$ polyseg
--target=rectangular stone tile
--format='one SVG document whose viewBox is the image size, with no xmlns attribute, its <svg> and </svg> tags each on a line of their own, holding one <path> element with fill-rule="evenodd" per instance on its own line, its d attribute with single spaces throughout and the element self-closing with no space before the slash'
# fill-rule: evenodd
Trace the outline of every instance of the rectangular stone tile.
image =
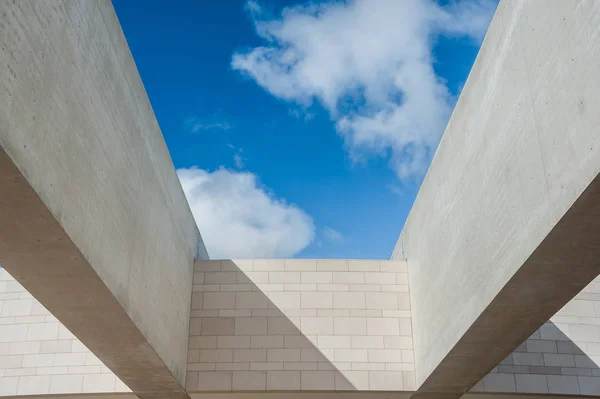
<svg viewBox="0 0 600 399">
<path fill-rule="evenodd" d="M 253 348 L 284 348 L 284 335 L 263 335 L 261 336 L 250 336 L 251 340 L 250 347 Z"/>
<path fill-rule="evenodd" d="M 323 335 L 334 334 L 334 330 L 333 317 L 301 317 L 301 330 L 303 334 L 312 335 Z"/>
<path fill-rule="evenodd" d="M 545 375 L 523 374 L 516 374 L 515 378 L 517 390 L 520 393 L 548 393 L 548 387 L 546 377 Z"/>
<path fill-rule="evenodd" d="M 365 309 L 366 303 L 365 296 L 365 292 L 333 292 L 333 307 L 336 309 Z"/>
<path fill-rule="evenodd" d="M 348 287 L 348 291 L 353 292 L 381 292 L 382 290 L 382 286 L 378 284 L 349 284 Z"/>
<path fill-rule="evenodd" d="M 75 393 L 80 393 L 82 390 L 83 379 L 84 375 L 53 375 L 50 380 L 49 393 L 58 393 L 62 394 Z"/>
<path fill-rule="evenodd" d="M 399 363 L 403 362 L 402 355 L 402 350 L 396 349 L 368 349 L 368 361 L 374 363 Z"/>
<path fill-rule="evenodd" d="M 233 371 L 218 371 L 206 372 L 200 371 L 198 374 L 198 382 L 199 390 L 212 391 L 230 391 L 232 388 L 232 381 Z"/>
<path fill-rule="evenodd" d="M 384 292 L 366 292 L 366 309 L 373 309 L 392 310 L 399 309 L 398 304 L 398 296 L 396 293 Z"/>
<path fill-rule="evenodd" d="M 335 362 L 369 362 L 368 353 L 366 349 L 335 349 Z"/>
<path fill-rule="evenodd" d="M 413 371 L 404 371 L 402 372 L 403 382 L 403 390 L 408 391 L 412 391 L 416 390 L 416 381 L 415 372 Z"/>
<path fill-rule="evenodd" d="M 329 309 L 333 308 L 333 294 L 330 292 L 301 292 L 301 308 L 320 309 Z"/>
<path fill-rule="evenodd" d="M 216 363 L 216 370 L 219 371 L 246 371 L 250 370 L 250 363 L 246 362 L 227 362 L 223 363 Z"/>
<path fill-rule="evenodd" d="M 237 283 L 237 272 L 208 272 L 204 273 L 204 284 L 233 284 Z"/>
<path fill-rule="evenodd" d="M 286 335 L 284 338 L 284 347 L 289 348 L 313 348 L 314 346 L 312 342 L 317 342 L 317 335 L 307 335 L 309 336 L 302 335 L 298 335 L 294 336 Z M 311 341 L 311 337 L 312 339 L 314 341 Z"/>
<path fill-rule="evenodd" d="M 336 335 L 366 335 L 366 318 L 350 317 L 334 317 L 334 326 L 333 333 Z"/>
<path fill-rule="evenodd" d="M 267 371 L 272 370 L 283 370 L 284 368 L 284 363 L 280 362 L 254 362 L 250 363 L 250 370 L 263 370 Z"/>
<path fill-rule="evenodd" d="M 354 271 L 371 272 L 380 272 L 379 260 L 348 260 L 349 268 L 350 273 Z"/>
<path fill-rule="evenodd" d="M 544 353 L 543 355 L 544 359 L 544 363 L 546 366 L 569 367 L 575 367 L 574 359 L 573 355 L 568 354 L 564 354 Z"/>
<path fill-rule="evenodd" d="M 299 284 L 286 284 L 285 283 L 284 288 L 286 292 L 290 293 L 294 291 L 317 291 L 317 284 L 309 283 L 301 283 Z"/>
<path fill-rule="evenodd" d="M 212 349 L 217 347 L 217 336 L 197 336 L 189 338 L 189 349 L 198 349 L 203 348 L 208 349 Z"/>
<path fill-rule="evenodd" d="M 236 362 L 267 362 L 267 349 L 238 349 L 234 351 L 233 361 Z"/>
<path fill-rule="evenodd" d="M 261 260 L 255 259 L 253 266 L 253 271 L 279 271 L 281 272 L 285 270 L 284 264 L 284 260 L 276 259 L 271 259 Z"/>
<path fill-rule="evenodd" d="M 306 283 L 321 284 L 332 284 L 333 281 L 332 272 L 318 272 L 301 272 L 301 281 L 304 285 Z"/>
<path fill-rule="evenodd" d="M 325 362 L 329 360 L 317 349 L 315 348 L 303 348 L 305 349 L 301 349 L 301 361 L 304 362 Z"/>
<path fill-rule="evenodd" d="M 367 284 L 396 285 L 396 274 L 388 272 L 378 272 L 374 273 L 365 273 L 365 283 Z"/>
<path fill-rule="evenodd" d="M 198 388 L 198 372 L 196 371 L 187 371 L 186 375 L 185 388 L 188 391 L 196 391 Z"/>
<path fill-rule="evenodd" d="M 371 390 L 386 390 L 398 391 L 403 389 L 403 379 L 402 372 L 390 371 L 369 371 L 369 386 Z"/>
<path fill-rule="evenodd" d="M 237 348 L 250 348 L 250 344 L 251 336 L 219 336 L 217 340 L 217 347 L 221 349 L 225 349 L 230 348 L 230 349 Z"/>
<path fill-rule="evenodd" d="M 552 375 L 546 376 L 548 385 L 548 389 L 549 393 L 554 394 L 569 394 L 576 395 L 580 394 L 579 384 L 578 380 L 576 376 Z"/>
<path fill-rule="evenodd" d="M 280 271 L 276 272 L 269 272 L 269 284 L 296 284 L 301 283 L 300 272 L 289 272 Z"/>
<path fill-rule="evenodd" d="M 234 335 L 236 320 L 235 318 L 204 318 L 202 321 L 202 335 Z"/>
<path fill-rule="evenodd" d="M 334 375 L 334 371 L 301 371 L 301 390 L 332 390 L 335 388 Z"/>
<path fill-rule="evenodd" d="M 210 363 L 215 362 L 213 363 L 224 362 L 233 362 L 233 349 L 199 349 L 199 363 Z"/>
<path fill-rule="evenodd" d="M 317 261 L 313 259 L 286 259 L 284 262 L 285 271 L 296 271 L 305 272 L 316 271 L 316 267 Z"/>
<path fill-rule="evenodd" d="M 223 309 L 236 309 L 236 292 L 204 292 L 203 309 L 211 310 L 216 309 L 218 310 Z"/>
<path fill-rule="evenodd" d="M 301 359 L 300 354 L 300 349 L 267 349 L 267 362 L 300 362 Z"/>
<path fill-rule="evenodd" d="M 367 318 L 367 335 L 390 336 L 396 336 L 400 335 L 400 330 L 398 320 L 393 318 Z"/>
<path fill-rule="evenodd" d="M 483 378 L 483 387 L 485 392 L 516 392 L 516 388 L 515 377 L 513 374 L 506 374 L 492 373 Z"/>
<path fill-rule="evenodd" d="M 267 297 L 268 296 L 259 291 L 256 292 L 235 292 L 235 309 L 267 309 L 269 301 Z"/>
<path fill-rule="evenodd" d="M 269 273 L 267 272 L 244 272 L 244 273 L 246 277 L 251 283 L 256 284 L 265 284 L 269 283 Z"/>
<path fill-rule="evenodd" d="M 233 371 L 232 388 L 234 390 L 266 390 L 266 385 L 267 371 Z"/>
<path fill-rule="evenodd" d="M 86 364 L 88 358 L 88 354 L 84 353 L 59 353 L 54 355 L 54 359 L 53 366 L 81 366 Z"/>
<path fill-rule="evenodd" d="M 369 371 L 335 371 L 335 391 L 348 391 L 365 390 L 369 390 Z"/>
<path fill-rule="evenodd" d="M 365 284 L 365 272 L 332 272 L 332 280 L 334 284 Z"/>
<path fill-rule="evenodd" d="M 346 272 L 349 270 L 348 261 L 346 260 L 341 260 L 329 259 L 325 260 L 320 258 L 317 262 L 317 271 L 327 271 Z"/>
<path fill-rule="evenodd" d="M 270 292 L 268 296 L 271 302 L 279 309 L 301 309 L 301 292 Z"/>
<path fill-rule="evenodd" d="M 9 349 L 8 354 L 13 355 L 32 354 L 36 354 L 41 352 L 41 347 L 42 341 L 33 341 L 31 342 L 14 342 L 9 344 Z M 71 341 L 67 341 L 69 344 L 69 352 L 70 348 Z M 55 341 L 44 341 L 47 342 L 57 342 Z"/>
<path fill-rule="evenodd" d="M 231 335 L 266 335 L 268 326 L 266 317 L 242 317 L 238 318 L 235 318 L 235 334 L 228 334 Z"/>
<path fill-rule="evenodd" d="M 528 352 L 541 353 L 557 353 L 557 341 L 543 340 L 527 340 L 525 344 Z"/>
<path fill-rule="evenodd" d="M 351 348 L 351 336 L 342 336 L 334 335 L 336 336 L 322 335 L 318 335 L 318 349 L 324 352 L 325 349 L 342 348 Z"/>
<path fill-rule="evenodd" d="M 25 395 L 46 394 L 49 392 L 50 382 L 51 376 L 24 376 L 19 378 L 19 384 L 17 392 L 18 395 Z"/>
<path fill-rule="evenodd" d="M 27 341 L 35 341 L 56 340 L 58 339 L 59 325 L 58 323 L 37 323 L 35 324 L 29 324 L 27 331 Z M 14 341 L 21 341 L 21 339 L 18 339 Z"/>
<path fill-rule="evenodd" d="M 267 371 L 267 390 L 300 390 L 301 386 L 301 378 L 300 371 Z"/>
<path fill-rule="evenodd" d="M 352 335 L 351 338 L 351 348 L 374 349 L 382 349 L 385 347 L 384 340 L 384 336 L 370 336 Z"/>
</svg>

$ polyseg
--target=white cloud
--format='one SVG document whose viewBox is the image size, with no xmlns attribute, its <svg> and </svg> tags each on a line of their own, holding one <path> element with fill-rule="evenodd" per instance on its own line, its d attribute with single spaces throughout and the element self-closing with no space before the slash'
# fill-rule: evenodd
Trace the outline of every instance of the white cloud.
<svg viewBox="0 0 600 399">
<path fill-rule="evenodd" d="M 184 126 L 185 130 L 192 132 L 197 132 L 205 130 L 228 130 L 232 128 L 232 125 L 228 121 L 224 120 L 219 120 L 214 118 L 210 119 L 204 119 L 197 117 L 187 117 L 184 122 Z"/>
<path fill-rule="evenodd" d="M 432 48 L 434 39 L 440 35 L 472 38 L 475 44 L 482 40 L 497 4 L 492 0 L 462 0 L 442 7 L 432 0 L 356 0 L 354 1 L 303 5 L 284 9 L 280 17 L 270 19 L 256 2 L 249 3 L 247 8 L 253 16 L 257 33 L 265 41 L 266 45 L 233 55 L 232 67 L 247 74 L 274 96 L 308 108 L 315 100 L 323 105 L 334 118 L 338 132 L 343 136 L 353 158 L 359 158 L 364 154 L 390 155 L 390 164 L 403 180 L 422 176 L 447 123 L 455 100 L 444 83 L 434 73 Z"/>
<path fill-rule="evenodd" d="M 310 244 L 315 233 L 315 229 L 312 218 L 301 209 L 277 197 L 266 189 L 260 186 L 256 175 L 249 172 L 237 172 L 221 168 L 213 172 L 193 168 L 177 170 L 178 175 L 196 221 L 201 232 L 210 257 L 214 259 L 225 258 L 262 258 L 291 257 Z"/>
<path fill-rule="evenodd" d="M 335 243 L 339 243 L 343 242 L 343 238 L 342 234 L 338 231 L 330 227 L 324 227 L 323 230 L 323 237 L 328 241 Z"/>
</svg>

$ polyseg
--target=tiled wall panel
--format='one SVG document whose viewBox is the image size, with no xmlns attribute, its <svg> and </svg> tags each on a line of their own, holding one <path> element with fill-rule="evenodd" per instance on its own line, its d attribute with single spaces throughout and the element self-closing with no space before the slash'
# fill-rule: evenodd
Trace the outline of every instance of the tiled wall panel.
<svg viewBox="0 0 600 399">
<path fill-rule="evenodd" d="M 226 260 L 222 261 L 200 261 L 195 264 L 187 380 L 187 389 L 191 391 L 293 390 L 414 390 L 414 363 L 407 269 L 404 261 L 354 260 Z"/>
<path fill-rule="evenodd" d="M 585 395 L 600 395 L 600 277 L 596 279 L 521 345 L 470 391 L 501 392 L 538 393 Z"/>
<path fill-rule="evenodd" d="M 132 392 L 115 375 L 36 300 L 4 269 L 0 267 L 0 396 L 17 395 L 106 392 Z"/>
</svg>

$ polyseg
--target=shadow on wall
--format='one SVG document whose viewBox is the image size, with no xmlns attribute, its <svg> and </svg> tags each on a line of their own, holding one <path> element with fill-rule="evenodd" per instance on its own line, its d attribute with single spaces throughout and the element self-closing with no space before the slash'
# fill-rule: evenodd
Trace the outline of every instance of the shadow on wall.
<svg viewBox="0 0 600 399">
<path fill-rule="evenodd" d="M 219 290 L 205 294 L 194 293 L 193 299 L 186 388 L 204 391 L 219 390 L 352 390 L 357 389 L 316 346 L 317 335 L 310 337 L 303 335 L 300 329 L 300 317 L 316 317 L 316 311 L 288 310 L 289 318 L 233 261 L 223 261 L 221 270 L 216 273 L 210 273 L 209 281 L 204 281 L 204 288 Z M 300 296 L 293 292 L 282 291 L 269 292 L 272 297 L 278 297 L 279 306 L 299 308 Z M 212 263 L 201 263 L 201 272 L 214 272 Z M 323 331 L 327 331 L 327 326 L 321 326 Z"/>
<path fill-rule="evenodd" d="M 382 336 L 368 336 L 366 319 L 370 311 L 363 308 L 353 317 L 348 317 L 352 304 L 341 304 L 345 310 L 337 309 L 329 303 L 332 293 L 315 291 L 302 297 L 303 290 L 315 290 L 315 283 L 299 283 L 296 278 L 301 272 L 284 272 L 282 267 L 268 271 L 245 271 L 232 261 L 205 261 L 196 263 L 191 319 L 186 389 L 190 391 L 296 391 L 305 390 L 322 391 L 391 390 L 414 389 L 414 384 L 406 380 L 414 381 L 414 365 L 402 364 L 400 349 L 384 349 L 384 336 L 399 335 L 397 319 L 390 318 L 395 324 L 395 329 L 380 332 Z M 388 362 L 368 363 L 374 356 L 389 357 Z M 412 337 L 406 337 L 412 363 Z M 372 310 L 372 314 L 381 315 L 382 310 Z"/>
<path fill-rule="evenodd" d="M 556 324 L 550 321 L 546 323 L 516 349 L 470 391 L 534 393 L 566 394 L 581 395 L 600 395 L 600 370 L 597 364 L 600 358 L 593 355 L 600 355 L 600 326 L 580 324 Z M 573 341 L 565 332 L 577 339 Z"/>
</svg>

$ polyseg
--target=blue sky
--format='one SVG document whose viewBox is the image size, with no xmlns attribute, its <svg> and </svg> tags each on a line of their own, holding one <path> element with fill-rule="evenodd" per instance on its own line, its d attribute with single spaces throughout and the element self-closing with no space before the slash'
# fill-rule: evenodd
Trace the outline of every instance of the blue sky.
<svg viewBox="0 0 600 399">
<path fill-rule="evenodd" d="M 112 0 L 159 123 L 211 257 L 300 257 L 389 258 L 457 97 L 467 77 L 496 4 L 487 0 L 472 0 L 435 2 L 430 0 L 321 2 L 275 1 L 252 2 L 240 1 L 146 0 L 142 3 L 128 0 Z"/>
</svg>

